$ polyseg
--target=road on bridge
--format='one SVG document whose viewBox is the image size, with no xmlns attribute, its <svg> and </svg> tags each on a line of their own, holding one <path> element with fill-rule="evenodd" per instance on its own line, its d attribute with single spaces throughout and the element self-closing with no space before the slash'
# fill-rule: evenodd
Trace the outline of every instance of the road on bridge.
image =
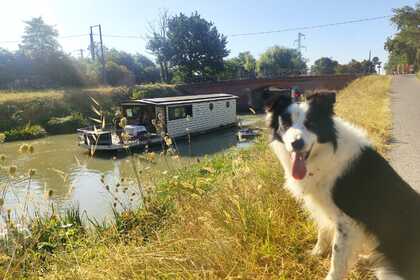
<svg viewBox="0 0 420 280">
<path fill-rule="evenodd" d="M 391 163 L 400 175 L 414 188 L 420 192 L 420 80 L 413 75 L 406 75 L 402 76 L 394 76 L 391 88 L 391 108 L 393 115 L 393 131 L 392 148 L 390 153 Z"/>
</svg>

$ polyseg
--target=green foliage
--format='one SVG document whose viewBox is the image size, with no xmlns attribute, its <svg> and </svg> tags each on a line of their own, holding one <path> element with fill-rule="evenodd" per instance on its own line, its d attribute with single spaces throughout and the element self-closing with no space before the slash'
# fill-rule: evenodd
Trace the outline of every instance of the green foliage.
<svg viewBox="0 0 420 280">
<path fill-rule="evenodd" d="M 217 73 L 223 71 L 223 58 L 227 56 L 229 52 L 226 48 L 227 38 L 218 32 L 217 28 L 212 23 L 205 20 L 196 12 L 189 17 L 181 13 L 179 15 L 169 18 L 167 35 L 169 40 L 170 54 L 170 63 L 178 73 L 182 80 L 186 82 L 202 81 L 215 79 Z"/>
<path fill-rule="evenodd" d="M 107 76 L 108 81 L 111 85 L 118 84 L 125 84 L 134 83 L 139 84 L 146 83 L 155 82 L 159 81 L 159 70 L 153 62 L 144 55 L 138 54 L 133 55 L 123 51 L 119 51 L 115 49 L 112 49 L 106 52 L 107 66 L 107 72 L 110 63 L 114 69 L 116 64 L 120 67 L 120 71 L 125 72 L 122 74 L 123 78 L 119 77 L 113 77 L 113 73 L 106 73 L 112 77 Z M 121 71 L 121 66 L 127 67 Z M 115 83 L 115 80 L 120 81 L 119 83 Z"/>
<path fill-rule="evenodd" d="M 106 75 L 107 81 L 111 86 L 126 85 L 133 85 L 134 83 L 134 76 L 132 72 L 128 70 L 126 66 L 122 65 L 120 65 L 112 61 L 107 61 L 105 68 Z"/>
<path fill-rule="evenodd" d="M 273 46 L 265 51 L 260 57 L 257 63 L 257 72 L 260 77 L 273 77 L 289 75 L 297 75 L 306 73 L 307 69 L 306 63 L 297 50 L 293 49 L 276 46 Z"/>
<path fill-rule="evenodd" d="M 59 52 L 61 48 L 57 40 L 58 35 L 58 31 L 52 26 L 48 25 L 43 21 L 42 17 L 33 18 L 28 21 L 23 21 L 26 25 L 24 30 L 24 34 L 22 38 L 22 44 L 19 46 L 24 55 L 32 59 L 42 59 L 51 55 Z"/>
<path fill-rule="evenodd" d="M 131 91 L 131 95 L 133 99 L 150 98 L 164 97 L 175 96 L 179 96 L 183 93 L 177 90 L 175 85 L 165 84 L 146 84 L 144 85 L 138 85 L 133 87 Z"/>
<path fill-rule="evenodd" d="M 10 130 L 17 127 L 22 127 L 28 123 L 40 125 L 43 127 L 48 127 L 48 122 L 54 118 L 62 118 L 74 114 L 80 114 L 84 120 L 90 116 L 94 117 L 91 107 L 89 96 L 94 97 L 101 105 L 105 115 L 110 116 L 115 110 L 119 103 L 130 98 L 131 91 L 128 88 L 122 87 L 117 88 L 76 89 L 70 89 L 58 91 L 44 92 L 29 92 L 1 93 L 0 96 L 0 131 Z M 4 96 L 5 101 L 1 100 Z"/>
<path fill-rule="evenodd" d="M 167 11 L 162 11 L 164 12 L 160 13 L 157 26 L 151 26 L 153 30 L 151 34 L 147 43 L 146 48 L 154 54 L 158 63 L 160 67 L 160 76 L 162 82 L 169 82 L 170 80 L 169 63 L 171 55 L 171 50 L 169 41 L 167 36 L 169 16 Z"/>
<path fill-rule="evenodd" d="M 46 24 L 41 17 L 37 17 L 25 22 L 25 29 L 21 44 L 19 46 L 19 50 L 13 53 L 2 50 L 0 50 L 0 88 L 40 88 L 62 86 L 79 86 L 83 84 L 83 80 L 74 60 L 61 51 L 61 47 L 58 43 L 57 39 L 58 33 L 52 26 Z"/>
<path fill-rule="evenodd" d="M 237 57 L 225 60 L 224 63 L 224 70 L 218 75 L 218 79 L 222 80 L 226 80 L 244 78 L 256 78 L 256 61 L 250 52 L 241 52 Z"/>
<path fill-rule="evenodd" d="M 84 117 L 79 113 L 75 113 L 73 114 L 68 116 L 62 117 L 54 117 L 49 120 L 45 126 L 46 131 L 51 134 L 56 134 L 75 133 L 78 128 L 80 128 L 84 127 L 88 125 L 88 123 Z"/>
<path fill-rule="evenodd" d="M 359 61 L 353 59 L 347 64 L 339 64 L 336 69 L 336 73 L 339 74 L 367 74 L 376 73 L 376 67 L 381 64 L 378 57 L 374 57 L 371 61 L 367 60 Z"/>
<path fill-rule="evenodd" d="M 338 62 L 330 58 L 326 57 L 322 57 L 314 62 L 314 64 L 311 68 L 311 72 L 314 74 L 318 75 L 331 74 L 335 74 L 338 64 Z"/>
<path fill-rule="evenodd" d="M 4 132 L 5 137 L 5 141 L 26 140 L 35 139 L 40 138 L 46 136 L 46 132 L 41 126 L 37 125 L 29 125 L 29 124 L 21 128 L 13 129 Z"/>
<path fill-rule="evenodd" d="M 385 49 L 389 51 L 389 61 L 386 67 L 389 72 L 395 69 L 397 64 L 412 64 L 416 67 L 415 70 L 420 69 L 420 31 L 419 27 L 420 21 L 420 3 L 416 3 L 415 7 L 406 6 L 393 10 L 394 14 L 391 20 L 398 30 L 398 31 L 392 38 L 388 38 L 385 44 Z"/>
</svg>

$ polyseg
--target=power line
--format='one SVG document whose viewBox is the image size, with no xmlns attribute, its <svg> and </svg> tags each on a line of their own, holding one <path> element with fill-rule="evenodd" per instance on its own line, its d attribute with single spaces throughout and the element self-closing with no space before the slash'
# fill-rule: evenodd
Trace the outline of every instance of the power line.
<svg viewBox="0 0 420 280">
<path fill-rule="evenodd" d="M 317 25 L 298 27 L 288 28 L 276 30 L 245 33 L 230 34 L 229 37 L 250 36 L 255 35 L 259 35 L 277 33 L 292 31 L 296 31 L 312 29 L 316 29 L 334 26 L 341 25 L 371 21 L 379 20 L 389 18 L 393 16 L 389 15 L 386 15 L 388 16 L 382 16 L 352 20 L 340 22 L 332 23 Z"/>
<path fill-rule="evenodd" d="M 392 17 L 392 15 L 385 15 L 387 16 L 382 16 L 366 18 L 344 21 L 340 22 L 309 26 L 295 27 L 276 30 L 255 32 L 231 34 L 227 36 L 234 37 L 244 36 L 261 35 L 268 34 L 285 32 L 294 31 L 298 31 L 312 29 L 317 29 L 335 26 L 356 23 L 364 22 L 373 21 L 384 19 Z M 144 36 L 138 35 L 119 35 L 113 34 L 107 35 L 103 34 L 102 37 L 115 38 L 140 39 L 145 39 Z M 72 38 L 85 37 L 89 36 L 89 34 L 78 34 L 74 35 L 70 35 L 57 37 L 60 39 L 68 39 Z M 18 43 L 22 41 L 17 40 L 15 41 L 0 41 L 0 44 Z M 92 35 L 98 35 L 97 33 Z"/>
<path fill-rule="evenodd" d="M 63 36 L 59 36 L 58 39 L 68 39 L 82 37 L 89 36 L 89 34 L 77 34 L 75 35 L 69 35 Z M 1 44 L 15 43 L 19 43 L 22 41 L 20 40 L 11 41 L 13 40 L 9 41 L 0 41 Z"/>
<path fill-rule="evenodd" d="M 57 38 L 61 39 L 67 39 L 72 38 L 85 37 L 90 35 L 88 34 L 76 34 L 78 35 L 74 35 L 60 36 Z"/>
<path fill-rule="evenodd" d="M 119 38 L 136 39 L 144 39 L 144 37 L 140 35 L 105 35 L 104 33 L 103 37 L 114 38 Z"/>
</svg>

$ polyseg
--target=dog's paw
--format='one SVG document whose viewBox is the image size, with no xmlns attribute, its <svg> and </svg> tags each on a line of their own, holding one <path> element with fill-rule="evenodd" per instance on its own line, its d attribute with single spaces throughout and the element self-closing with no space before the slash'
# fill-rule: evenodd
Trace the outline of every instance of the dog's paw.
<svg viewBox="0 0 420 280">
<path fill-rule="evenodd" d="M 340 278 L 336 278 L 338 277 L 331 275 L 333 274 L 328 274 L 326 278 L 323 280 L 342 280 Z"/>
<path fill-rule="evenodd" d="M 313 256 L 321 257 L 326 255 L 327 253 L 327 249 L 323 248 L 320 246 L 316 245 L 313 249 L 308 251 L 309 254 Z"/>
</svg>

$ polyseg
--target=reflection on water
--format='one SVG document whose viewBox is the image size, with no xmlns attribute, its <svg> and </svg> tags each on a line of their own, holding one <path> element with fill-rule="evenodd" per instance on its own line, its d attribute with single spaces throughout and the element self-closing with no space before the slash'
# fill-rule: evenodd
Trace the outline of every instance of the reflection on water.
<svg viewBox="0 0 420 280">
<path fill-rule="evenodd" d="M 0 144 L 0 153 L 7 156 L 7 165 L 16 165 L 18 169 L 17 175 L 12 182 L 8 182 L 7 170 L 0 171 L 0 187 L 9 184 L 10 188 L 7 193 L 5 206 L 13 209 L 19 207 L 19 201 L 24 201 L 29 194 L 31 202 L 41 209 L 46 209 L 49 203 L 45 197 L 45 193 L 52 189 L 53 193 L 51 199 L 57 208 L 62 209 L 71 204 L 79 206 L 81 211 L 86 211 L 89 217 L 93 217 L 100 220 L 110 214 L 113 199 L 105 189 L 105 185 L 113 186 L 123 178 L 134 178 L 133 170 L 128 156 L 121 154 L 109 154 L 91 158 L 83 149 L 77 146 L 77 135 L 61 135 L 48 137 L 43 139 L 25 142 L 34 146 L 36 152 L 30 155 L 18 153 L 19 146 L 24 142 L 15 142 Z M 209 134 L 193 137 L 190 145 L 184 140 L 178 140 L 176 144 L 181 157 L 177 160 L 169 157 L 163 158 L 158 157 L 156 164 L 146 163 L 138 168 L 148 169 L 152 175 L 148 178 L 151 183 L 158 178 L 155 173 L 178 168 L 188 165 L 200 156 L 216 154 L 226 149 L 236 146 L 243 147 L 250 143 L 238 143 L 235 129 L 228 129 Z M 36 174 L 30 183 L 28 182 L 27 171 L 31 168 L 36 168 Z"/>
</svg>

